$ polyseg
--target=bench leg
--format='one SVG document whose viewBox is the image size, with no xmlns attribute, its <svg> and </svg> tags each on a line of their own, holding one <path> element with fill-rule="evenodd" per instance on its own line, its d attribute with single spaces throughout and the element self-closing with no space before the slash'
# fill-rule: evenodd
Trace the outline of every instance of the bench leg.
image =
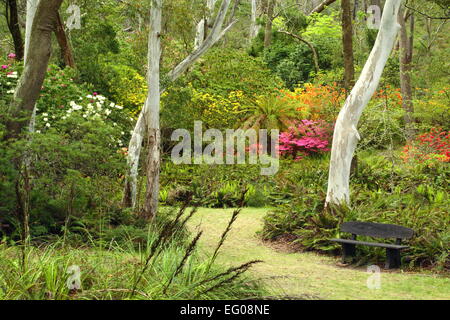
<svg viewBox="0 0 450 320">
<path fill-rule="evenodd" d="M 387 256 L 386 269 L 395 269 L 400 267 L 401 265 L 401 257 L 400 250 L 398 249 L 391 249 L 387 248 L 386 251 Z"/>
<path fill-rule="evenodd" d="M 356 253 L 356 245 L 352 244 L 343 243 L 342 245 L 343 249 L 343 263 L 353 262 L 353 258 L 355 257 Z"/>
</svg>

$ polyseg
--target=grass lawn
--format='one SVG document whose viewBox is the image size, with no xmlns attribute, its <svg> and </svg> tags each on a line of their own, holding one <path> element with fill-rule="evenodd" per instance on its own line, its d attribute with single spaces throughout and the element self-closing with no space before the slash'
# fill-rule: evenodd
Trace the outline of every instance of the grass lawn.
<svg viewBox="0 0 450 320">
<path fill-rule="evenodd" d="M 257 259 L 265 262 L 254 267 L 251 271 L 255 277 L 264 279 L 266 283 L 274 295 L 278 295 L 298 297 L 305 295 L 323 299 L 450 299 L 450 278 L 426 272 L 417 273 L 382 270 L 381 281 L 381 290 L 367 289 L 367 280 L 370 275 L 365 268 L 339 267 L 338 263 L 341 259 L 312 253 L 289 253 L 274 249 L 266 245 L 257 237 L 256 232 L 261 229 L 263 217 L 269 209 L 244 209 L 234 225 L 218 259 L 219 263 L 229 266 Z M 194 230 L 198 227 L 205 231 L 200 244 L 206 253 L 210 253 L 214 249 L 232 214 L 233 209 L 200 209 L 191 222 L 189 227 Z"/>
</svg>

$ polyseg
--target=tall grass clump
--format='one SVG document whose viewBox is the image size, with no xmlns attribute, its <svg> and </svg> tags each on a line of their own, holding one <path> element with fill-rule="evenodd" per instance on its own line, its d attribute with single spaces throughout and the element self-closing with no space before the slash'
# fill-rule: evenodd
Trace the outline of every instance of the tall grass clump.
<svg viewBox="0 0 450 320">
<path fill-rule="evenodd" d="M 199 254 L 198 241 L 201 237 L 202 231 L 191 237 L 186 227 L 187 222 L 195 214 L 196 209 L 188 209 L 186 204 L 170 220 L 165 213 L 149 225 L 145 237 L 139 232 L 136 238 L 133 229 L 119 228 L 126 232 L 108 232 L 84 246 L 74 246 L 66 241 L 71 237 L 49 242 L 32 242 L 30 246 L 22 247 L 5 239 L 0 246 L 0 300 L 112 300 L 129 299 L 133 300 L 236 299 L 250 299 L 262 297 L 266 292 L 259 282 L 248 277 L 245 272 L 258 261 L 251 261 L 242 265 L 227 269 L 216 264 L 215 259 L 235 218 L 230 221 L 213 257 L 207 260 Z M 79 266 L 81 287 L 70 290 L 68 284 L 73 280 L 71 272 L 74 266 Z M 25 259 L 21 258 L 25 251 Z"/>
</svg>

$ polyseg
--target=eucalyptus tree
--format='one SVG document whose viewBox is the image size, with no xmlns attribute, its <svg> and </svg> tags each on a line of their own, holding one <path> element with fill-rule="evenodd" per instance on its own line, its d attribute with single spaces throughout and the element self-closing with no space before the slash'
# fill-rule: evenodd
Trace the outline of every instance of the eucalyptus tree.
<svg viewBox="0 0 450 320">
<path fill-rule="evenodd" d="M 379 30 L 378 35 L 371 53 L 358 80 L 346 101 L 337 119 L 334 133 L 329 174 L 328 187 L 326 204 L 345 205 L 350 205 L 350 187 L 349 185 L 351 165 L 355 150 L 360 137 L 357 128 L 362 113 L 378 87 L 382 73 L 394 46 L 400 26 L 398 23 L 398 14 L 402 1 L 400 0 L 386 0 Z"/>
<path fill-rule="evenodd" d="M 206 12 L 200 22 L 197 24 L 195 42 L 195 48 L 198 48 L 203 42 L 206 39 L 210 24 L 217 1 L 218 0 L 207 0 L 206 5 Z"/>
<path fill-rule="evenodd" d="M 127 162 L 128 166 L 124 191 L 123 205 L 127 207 L 131 207 L 135 208 L 136 204 L 137 190 L 137 183 L 139 163 L 143 140 L 148 126 L 146 116 L 148 113 L 149 104 L 146 102 L 140 113 L 129 143 Z M 232 0 L 222 0 L 220 8 L 217 13 L 211 31 L 201 45 L 192 51 L 189 55 L 167 74 L 167 79 L 171 82 L 175 81 L 181 76 L 213 46 L 219 41 L 234 24 L 237 21 L 233 20 L 225 27 L 225 19 Z M 157 205 L 156 195 L 153 199 L 153 205 L 147 208 L 151 207 L 152 212 L 146 212 L 146 216 L 155 216 Z M 147 167 L 148 172 L 158 172 L 157 167 L 160 160 L 151 163 L 154 167 Z M 156 140 L 151 142 L 159 145 L 159 141 Z M 160 86 L 160 91 L 165 91 L 164 87 Z M 153 144 L 148 146 L 150 149 L 154 148 Z M 154 176 L 156 181 L 158 177 Z M 158 186 L 158 183 L 153 184 Z M 151 114 L 156 117 L 154 113 Z"/>
<path fill-rule="evenodd" d="M 161 141 L 160 124 L 160 70 L 161 48 L 161 32 L 162 10 L 162 0 L 153 0 L 150 12 L 150 25 L 148 49 L 148 93 L 144 108 L 145 112 L 144 117 L 146 119 L 148 140 L 147 175 L 147 189 L 144 208 L 144 217 L 149 218 L 154 218 L 158 207 L 159 193 L 160 157 L 160 145 Z"/>
<path fill-rule="evenodd" d="M 27 0 L 26 3 L 26 17 L 25 38 L 25 61 L 26 61 L 28 50 L 29 52 L 29 47 L 32 28 L 34 19 L 38 5 L 40 0 Z"/>
<path fill-rule="evenodd" d="M 260 27 L 257 21 L 260 9 L 261 4 L 260 1 L 262 0 L 250 0 L 251 2 L 251 18 L 250 35 L 250 39 L 253 39 L 258 35 Z"/>
<path fill-rule="evenodd" d="M 274 16 L 274 12 L 277 1 L 275 0 L 265 0 L 266 2 L 266 20 L 264 38 L 264 48 L 269 48 L 272 42 L 272 31 Z"/>
</svg>

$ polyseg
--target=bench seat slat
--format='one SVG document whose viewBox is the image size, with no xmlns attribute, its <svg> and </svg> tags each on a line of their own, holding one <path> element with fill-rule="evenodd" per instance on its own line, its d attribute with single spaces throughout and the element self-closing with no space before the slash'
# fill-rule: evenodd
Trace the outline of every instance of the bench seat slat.
<svg viewBox="0 0 450 320">
<path fill-rule="evenodd" d="M 379 247 L 393 249 L 404 249 L 409 248 L 408 246 L 383 243 L 369 242 L 361 241 L 346 239 L 331 239 L 331 241 L 341 243 L 370 246 L 375 247 Z"/>
</svg>

